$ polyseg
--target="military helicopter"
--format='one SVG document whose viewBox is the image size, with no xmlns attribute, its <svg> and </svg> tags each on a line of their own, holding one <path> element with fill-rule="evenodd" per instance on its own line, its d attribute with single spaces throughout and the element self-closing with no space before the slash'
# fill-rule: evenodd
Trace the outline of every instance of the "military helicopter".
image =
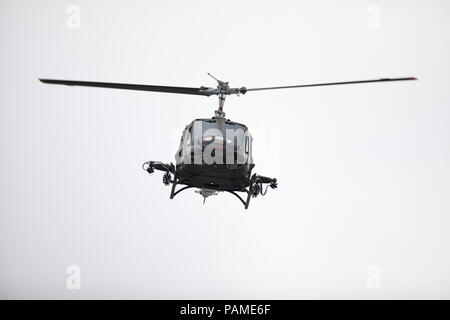
<svg viewBox="0 0 450 320">
<path fill-rule="evenodd" d="M 206 198 L 219 192 L 228 192 L 236 196 L 247 210 L 251 198 L 266 194 L 268 187 L 276 189 L 278 185 L 277 179 L 255 174 L 251 175 L 255 165 L 252 156 L 252 137 L 247 127 L 243 124 L 229 120 L 223 110 L 226 96 L 231 95 L 243 95 L 249 92 L 265 90 L 284 89 L 323 86 L 367 83 L 418 80 L 414 77 L 390 78 L 367 80 L 322 83 L 256 88 L 231 88 L 228 82 L 221 81 L 208 73 L 217 83 L 217 88 L 202 86 L 198 88 L 169 86 L 131 84 L 117 83 L 79 81 L 65 80 L 39 79 L 42 83 L 75 86 L 80 86 L 149 91 L 204 96 L 208 97 L 214 95 L 219 97 L 219 105 L 212 118 L 206 118 L 196 119 L 187 125 L 183 132 L 178 150 L 175 156 L 177 164 L 154 161 L 148 161 L 143 164 L 143 169 L 151 174 L 156 170 L 164 172 L 163 179 L 164 186 L 172 184 L 170 198 L 171 199 L 184 190 L 191 188 L 198 188 L 196 192 L 203 196 L 203 203 Z M 183 186 L 176 191 L 177 184 Z M 238 192 L 244 193 L 243 199 Z"/>
</svg>

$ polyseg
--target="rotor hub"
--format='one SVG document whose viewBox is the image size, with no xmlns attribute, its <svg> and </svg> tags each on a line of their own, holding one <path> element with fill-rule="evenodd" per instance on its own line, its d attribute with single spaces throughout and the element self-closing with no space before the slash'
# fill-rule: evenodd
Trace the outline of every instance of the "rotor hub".
<svg viewBox="0 0 450 320">
<path fill-rule="evenodd" d="M 225 113 L 223 110 L 224 105 L 225 101 L 227 95 L 234 94 L 238 95 L 242 93 L 243 95 L 247 91 L 245 87 L 237 88 L 230 88 L 229 83 L 230 82 L 225 82 L 218 79 L 213 76 L 209 73 L 208 74 L 208 75 L 217 81 L 217 89 L 209 88 L 205 88 L 205 93 L 210 93 L 210 96 L 214 94 L 218 96 L 219 100 L 219 106 L 217 110 L 215 110 L 215 117 L 220 118 L 225 118 Z"/>
</svg>

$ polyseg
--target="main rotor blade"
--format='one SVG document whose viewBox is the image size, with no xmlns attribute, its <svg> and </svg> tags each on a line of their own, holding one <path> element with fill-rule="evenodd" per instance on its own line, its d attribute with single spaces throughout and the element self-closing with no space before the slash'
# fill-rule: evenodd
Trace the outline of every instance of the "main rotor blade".
<svg viewBox="0 0 450 320">
<path fill-rule="evenodd" d="M 414 80 L 418 80 L 417 78 L 413 77 L 406 77 L 402 78 L 385 78 L 369 80 L 350 81 L 342 82 L 319 83 L 315 84 L 308 84 L 298 85 L 286 86 L 270 87 L 258 88 L 254 88 L 246 89 L 247 92 L 250 91 L 268 90 L 277 89 L 300 88 L 305 87 L 326 86 L 334 85 L 353 84 L 365 83 L 382 82 L 397 81 Z"/>
<path fill-rule="evenodd" d="M 165 86 L 149 85 L 129 84 L 119 83 L 97 82 L 63 80 L 43 79 L 39 79 L 41 82 L 49 84 L 55 84 L 73 86 L 100 87 L 104 88 L 123 89 L 145 91 L 149 91 L 171 93 L 181 94 L 200 95 L 208 96 L 211 95 L 208 91 L 204 91 L 209 88 L 197 88 L 183 87 Z"/>
</svg>

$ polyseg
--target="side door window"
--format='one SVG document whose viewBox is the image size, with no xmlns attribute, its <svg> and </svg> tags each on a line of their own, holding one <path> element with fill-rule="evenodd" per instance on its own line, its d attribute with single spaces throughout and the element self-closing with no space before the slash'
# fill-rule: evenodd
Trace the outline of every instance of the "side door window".
<svg viewBox="0 0 450 320">
<path fill-rule="evenodd" d="M 248 154 L 249 152 L 249 137 L 247 134 L 245 137 L 245 153 Z"/>
</svg>

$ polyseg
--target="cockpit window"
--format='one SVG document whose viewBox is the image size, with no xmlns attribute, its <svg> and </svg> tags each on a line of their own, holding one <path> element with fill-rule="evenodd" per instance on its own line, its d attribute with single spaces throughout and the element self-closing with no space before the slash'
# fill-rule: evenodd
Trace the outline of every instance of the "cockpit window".
<svg viewBox="0 0 450 320">
<path fill-rule="evenodd" d="M 247 163 L 251 163 L 251 139 L 246 126 L 228 121 L 219 119 L 202 119 L 195 120 L 185 128 L 180 144 L 180 148 L 176 155 L 178 163 L 210 164 L 214 163 L 218 164 L 239 165 Z"/>
<path fill-rule="evenodd" d="M 193 124 L 193 133 L 192 138 L 194 144 L 204 144 L 215 143 L 228 145 L 234 142 L 235 146 L 243 145 L 244 141 L 246 127 L 242 125 L 222 120 L 196 120 Z"/>
</svg>

